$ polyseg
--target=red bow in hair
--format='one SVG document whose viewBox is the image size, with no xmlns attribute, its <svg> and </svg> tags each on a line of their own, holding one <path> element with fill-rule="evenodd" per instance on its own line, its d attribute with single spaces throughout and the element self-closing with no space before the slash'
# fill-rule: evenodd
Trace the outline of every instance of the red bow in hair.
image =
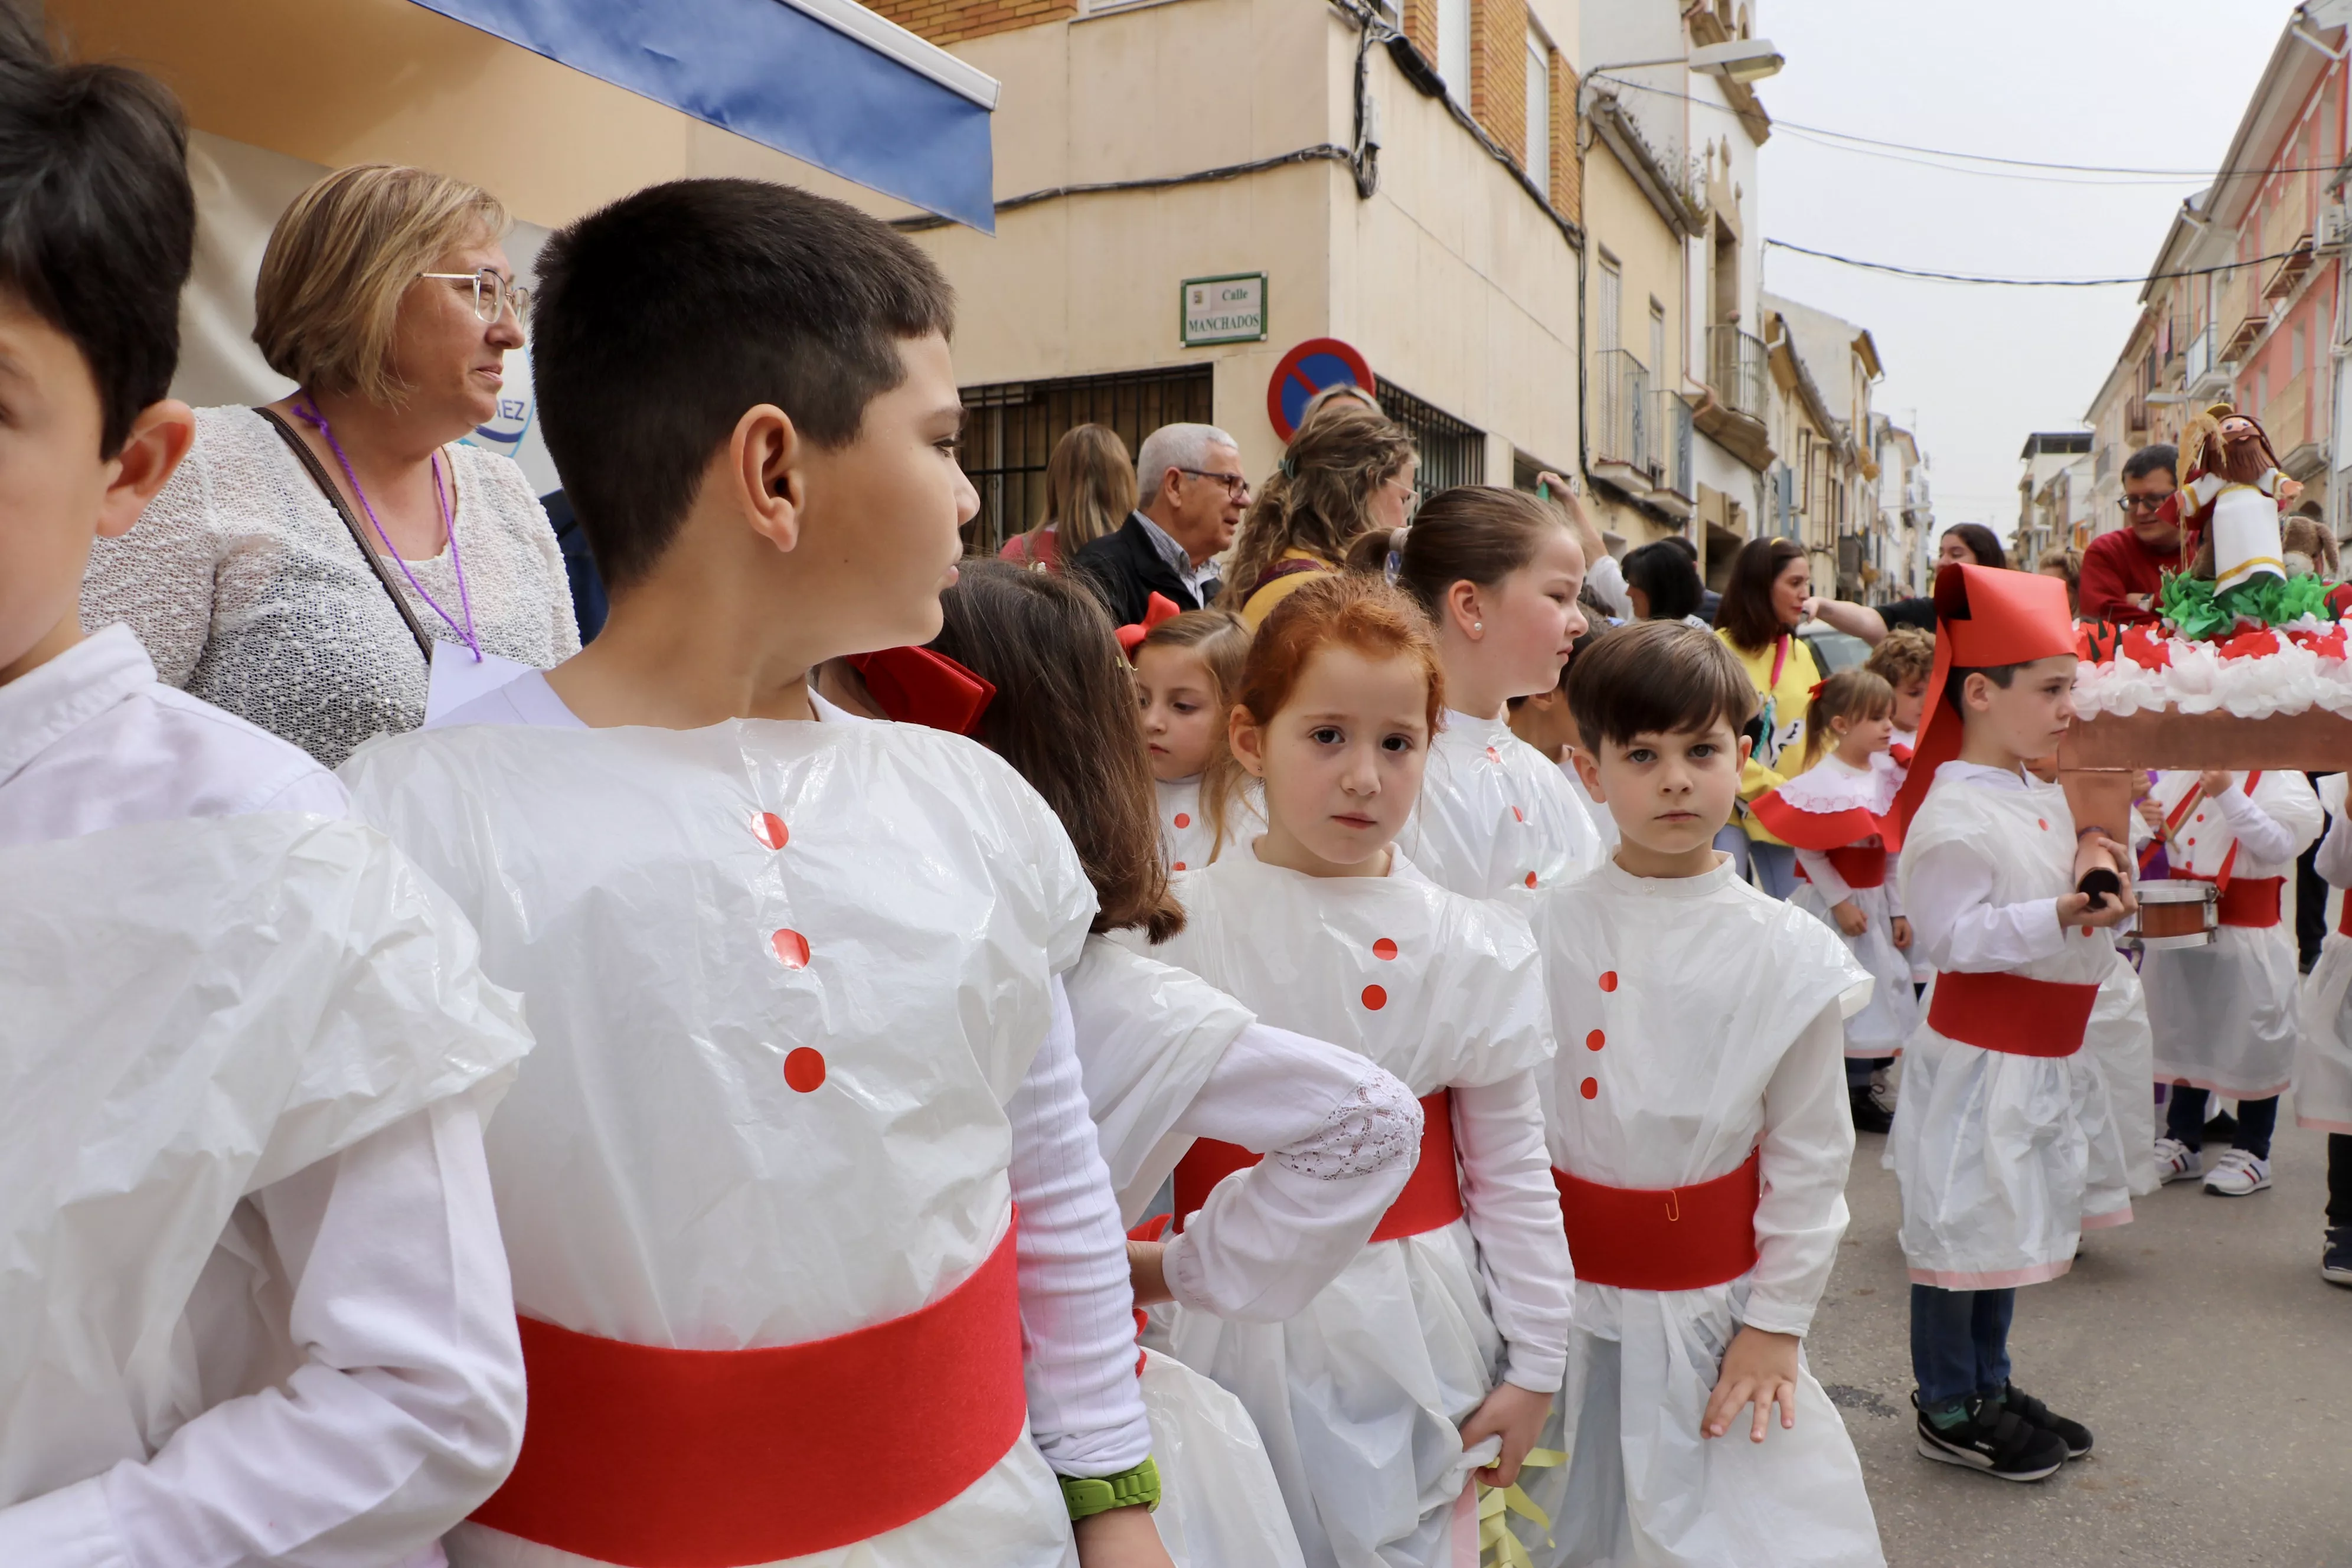
<svg viewBox="0 0 2352 1568">
<path fill-rule="evenodd" d="M 861 676 L 877 706 L 892 721 L 917 723 L 969 737 L 976 729 L 998 689 L 993 684 L 953 660 L 925 647 L 903 647 L 848 657 L 846 662 Z"/>
<path fill-rule="evenodd" d="M 1144 617 L 1140 623 L 1126 625 L 1117 628 L 1116 636 L 1123 651 L 1131 661 L 1144 638 L 1151 629 L 1182 613 L 1181 607 L 1158 592 L 1149 594 Z"/>
</svg>

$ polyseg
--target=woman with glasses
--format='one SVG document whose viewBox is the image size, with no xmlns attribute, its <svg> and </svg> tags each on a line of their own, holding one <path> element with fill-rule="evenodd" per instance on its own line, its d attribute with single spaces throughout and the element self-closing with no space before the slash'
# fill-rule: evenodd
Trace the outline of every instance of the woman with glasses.
<svg viewBox="0 0 2352 1568">
<path fill-rule="evenodd" d="M 1416 500 L 1417 453 L 1410 437 L 1390 420 L 1356 402 L 1334 400 L 1313 412 L 1294 434 L 1276 474 L 1268 479 L 1243 521 L 1226 580 L 1233 589 L 1220 603 L 1235 605 L 1253 633 L 1276 605 L 1311 577 L 1340 570 L 1350 541 L 1370 530 L 1390 531 L 1408 525 Z"/>
<path fill-rule="evenodd" d="M 542 508 L 514 461 L 461 441 L 497 415 L 509 351 L 522 346 L 529 300 L 499 243 L 509 221 L 499 203 L 478 187 L 421 169 L 362 164 L 329 174 L 296 198 L 271 232 L 257 283 L 255 339 L 268 364 L 297 385 L 273 405 L 200 409 L 194 449 L 128 536 L 100 542 L 88 569 L 82 611 L 89 623 L 129 622 L 163 679 L 298 745 L 331 768 L 373 734 L 410 730 L 423 721 L 431 662 L 491 655 L 546 668 L 579 649 L 566 573 Z"/>
</svg>

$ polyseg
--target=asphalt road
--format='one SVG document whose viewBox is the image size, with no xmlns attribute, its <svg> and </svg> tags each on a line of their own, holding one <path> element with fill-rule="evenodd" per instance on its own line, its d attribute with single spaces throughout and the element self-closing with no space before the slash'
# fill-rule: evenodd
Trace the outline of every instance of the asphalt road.
<svg viewBox="0 0 2352 1568">
<path fill-rule="evenodd" d="M 2041 1484 L 2005 1483 L 1922 1458 L 1914 1448 L 1905 1265 L 1895 1237 L 1900 1211 L 1895 1177 L 1879 1164 L 1884 1139 L 1862 1137 L 1848 1190 L 1853 1222 L 1808 1344 L 1812 1370 L 1839 1404 L 1857 1447 L 1891 1568 L 2212 1568 L 2246 1563 L 2288 1568 L 2352 1568 L 2352 1290 L 2322 1282 L 2316 1271 L 2325 1202 L 2325 1135 L 2291 1127 L 2291 1100 L 2275 1140 L 2272 1191 L 2226 1199 L 2181 1183 L 2138 1202 L 2133 1225 L 2093 1234 L 2069 1276 L 2021 1291 L 2011 1346 L 2017 1384 L 2095 1430 L 2095 1452 Z"/>
</svg>

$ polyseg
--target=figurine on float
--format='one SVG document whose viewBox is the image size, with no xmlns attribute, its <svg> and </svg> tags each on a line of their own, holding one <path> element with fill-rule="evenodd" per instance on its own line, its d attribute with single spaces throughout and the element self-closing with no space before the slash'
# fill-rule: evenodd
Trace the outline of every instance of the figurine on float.
<svg viewBox="0 0 2352 1568">
<path fill-rule="evenodd" d="M 2312 617 L 2330 620 L 2326 584 L 2312 572 L 2290 573 L 2279 514 L 2300 496 L 2304 487 L 2284 470 L 2259 423 L 2226 404 L 2214 404 L 2189 422 L 2179 444 L 2179 489 L 2172 502 L 2181 522 L 2184 556 L 2194 555 L 2188 571 L 2167 577 L 2160 596 L 2162 615 L 2180 635 L 2193 638 L 2227 637 L 2242 623 L 2273 627 Z"/>
</svg>

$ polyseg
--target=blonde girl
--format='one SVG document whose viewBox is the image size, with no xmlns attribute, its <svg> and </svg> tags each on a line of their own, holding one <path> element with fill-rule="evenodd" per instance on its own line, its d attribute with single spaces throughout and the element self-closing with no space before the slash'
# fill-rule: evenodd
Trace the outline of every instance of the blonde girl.
<svg viewBox="0 0 2352 1568">
<path fill-rule="evenodd" d="M 1251 637 L 1238 615 L 1213 608 L 1182 613 L 1150 628 L 1135 651 L 1135 683 L 1148 756 L 1158 795 L 1158 831 L 1164 862 L 1173 871 L 1209 864 L 1232 835 L 1216 796 L 1203 802 L 1202 781 L 1224 749 L 1227 716 L 1239 684 Z"/>
</svg>

